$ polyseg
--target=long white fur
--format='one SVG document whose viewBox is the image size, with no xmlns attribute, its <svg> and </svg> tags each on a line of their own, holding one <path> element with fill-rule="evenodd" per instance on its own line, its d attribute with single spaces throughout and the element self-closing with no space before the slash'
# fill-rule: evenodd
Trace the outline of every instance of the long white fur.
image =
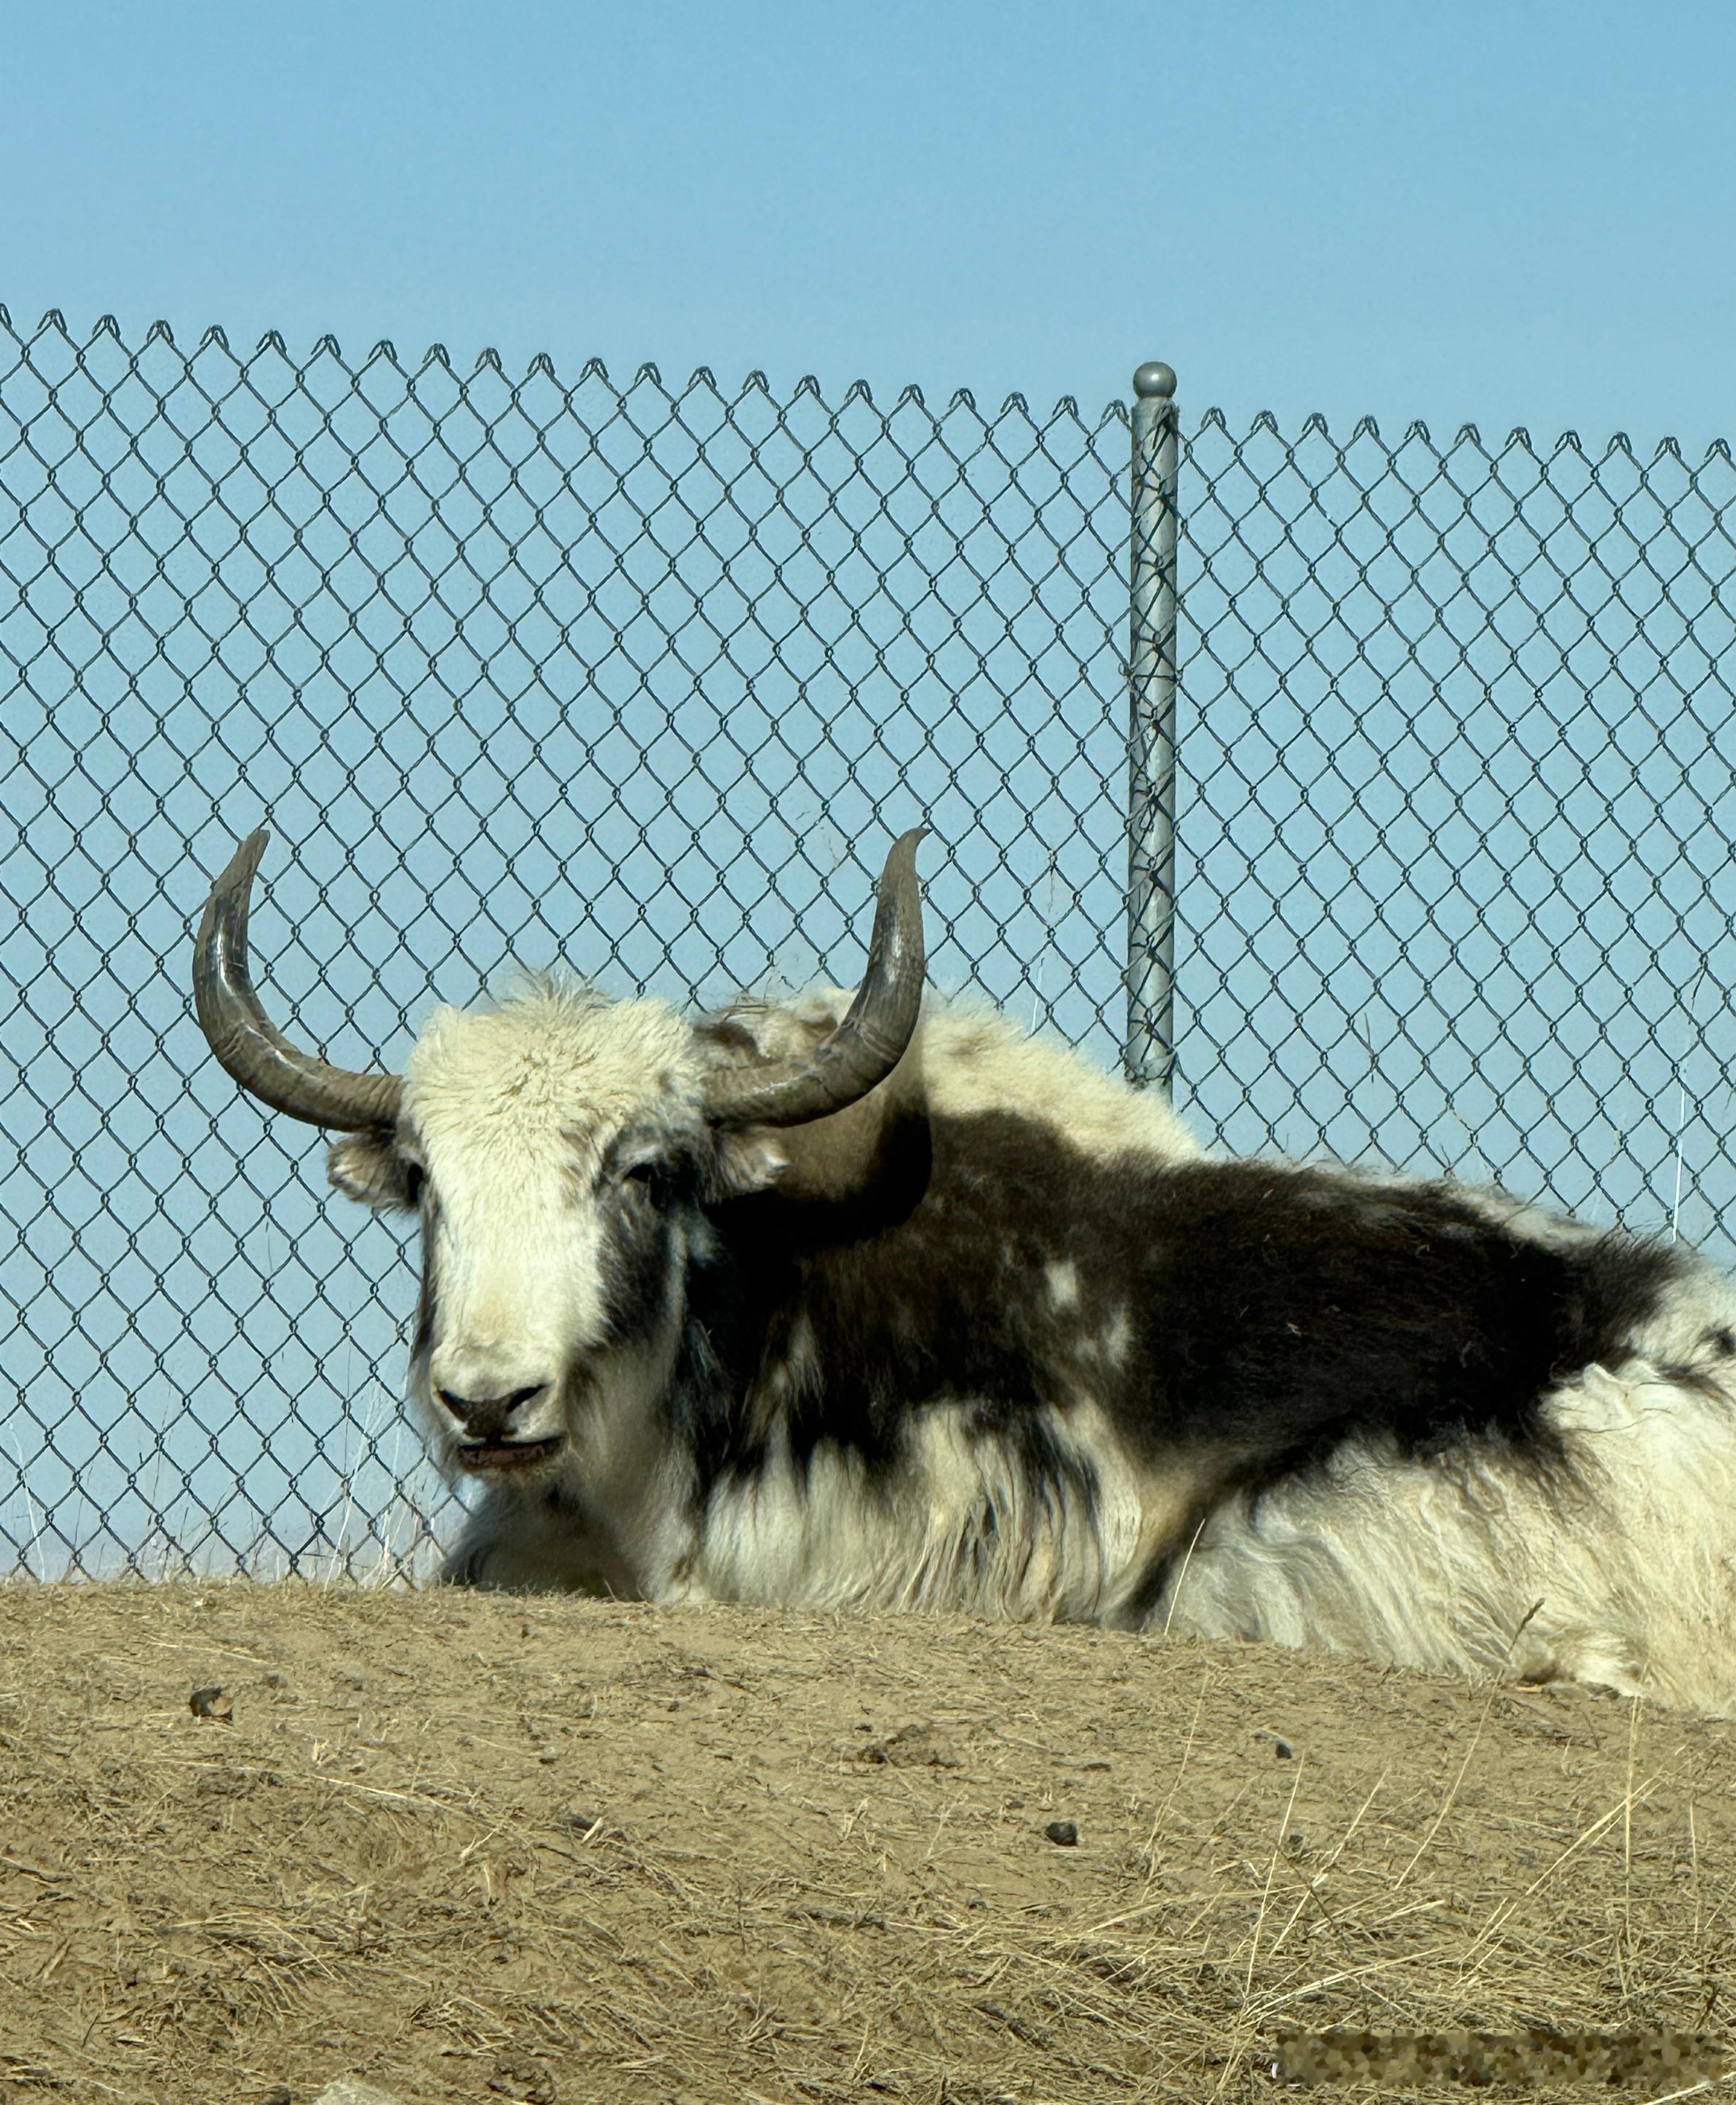
<svg viewBox="0 0 1736 2105">
<path fill-rule="evenodd" d="M 1596 1367 L 1551 1397 L 1548 1409 L 1584 1488 L 1555 1495 L 1489 1456 L 1453 1470 L 1353 1443 L 1319 1479 L 1283 1486 L 1252 1507 L 1238 1499 L 1212 1515 L 1161 1613 L 1172 1629 L 1196 1635 L 1325 1646 L 1407 1667 L 1539 1681 L 1577 1679 L 1713 1715 L 1736 1711 L 1736 1450 L 1730 1401 L 1636 1368 L 1617 1377 Z"/>
<path fill-rule="evenodd" d="M 582 1196 L 608 1141 L 636 1120 L 697 1121 L 707 1052 L 660 1003 L 616 1004 L 545 988 L 491 1016 L 440 1012 L 422 1035 L 407 1072 L 405 1115 L 440 1191 L 440 1334 L 414 1388 L 439 1447 L 453 1430 L 432 1392 L 485 1379 L 506 1390 L 551 1382 L 522 1437 L 564 1430 L 569 1443 L 554 1476 L 490 1486 L 453 1558 L 457 1573 L 491 1584 L 621 1592 L 667 1601 L 723 1598 L 821 1608 L 892 1607 L 1023 1619 L 1122 1620 L 1154 1551 L 1172 1540 L 1196 1489 L 1184 1468 L 1142 1468 L 1118 1439 L 1092 1388 L 1092 1367 L 1113 1364 L 1115 1336 L 1079 1339 L 1073 1401 L 1050 1410 L 1047 1431 L 1096 1486 L 1090 1504 L 1063 1491 L 1038 1501 L 1001 1442 L 971 1430 L 968 1405 L 935 1406 L 915 1414 L 900 1470 L 877 1486 L 846 1449 L 823 1446 L 802 1464 L 777 1439 L 778 1395 L 749 1399 L 774 1429 L 766 1468 L 693 1513 L 691 1463 L 654 1432 L 682 1312 L 672 1298 L 665 1347 L 611 1362 L 605 1387 L 569 1396 L 560 1373 L 600 1334 L 596 1212 Z M 1564 1486 L 1551 1488 L 1513 1468 L 1497 1450 L 1418 1462 L 1370 1442 L 1352 1443 L 1317 1476 L 1220 1506 L 1200 1530 L 1169 1593 L 1139 1611 L 1176 1633 L 1325 1646 L 1418 1669 L 1593 1682 L 1701 1712 L 1736 1714 L 1736 1402 L 1722 1386 L 1729 1360 L 1693 1362 L 1709 1329 L 1736 1326 L 1736 1294 L 1703 1274 L 1676 1287 L 1619 1374 L 1595 1367 L 1552 1392 L 1546 1406 L 1570 1462 Z M 1178 1162 L 1201 1151 L 1165 1106 L 1122 1089 L 1058 1044 L 1025 1038 L 998 1017 L 935 1010 L 920 1026 L 923 1085 L 937 1114 L 1002 1109 L 1050 1124 L 1099 1160 L 1131 1151 Z M 1587 1233 L 1487 1193 L 1477 1200 L 1515 1231 L 1547 1240 Z M 789 1031 L 834 1018 L 848 997 L 828 989 L 783 1012 Z M 1078 1299 L 1078 1280 L 1058 1265 L 1047 1283 L 1057 1313 Z M 761 1035 L 770 1051 L 783 1026 L 774 1012 Z M 801 1381 L 799 1355 L 772 1382 Z"/>
</svg>

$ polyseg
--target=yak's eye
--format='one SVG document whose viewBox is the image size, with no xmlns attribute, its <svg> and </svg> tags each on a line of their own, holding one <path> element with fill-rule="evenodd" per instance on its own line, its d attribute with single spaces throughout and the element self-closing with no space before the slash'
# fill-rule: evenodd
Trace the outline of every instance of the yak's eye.
<svg viewBox="0 0 1736 2105">
<path fill-rule="evenodd" d="M 600 1182 L 614 1184 L 618 1190 L 660 1204 L 667 1196 L 672 1173 L 672 1161 L 652 1138 L 644 1133 L 630 1133 L 623 1137 L 605 1164 Z"/>
</svg>

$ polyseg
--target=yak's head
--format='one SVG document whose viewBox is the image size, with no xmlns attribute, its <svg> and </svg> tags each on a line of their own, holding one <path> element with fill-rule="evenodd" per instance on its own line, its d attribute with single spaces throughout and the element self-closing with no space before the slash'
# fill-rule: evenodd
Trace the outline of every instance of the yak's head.
<svg viewBox="0 0 1736 2105">
<path fill-rule="evenodd" d="M 770 1185 L 785 1168 L 788 1129 L 827 1119 L 868 1096 L 901 1059 L 918 1019 L 924 962 L 913 831 L 896 842 L 886 863 L 866 975 L 852 1004 L 832 1028 L 792 1031 L 780 1056 L 741 1030 L 693 1026 L 657 1000 L 610 1001 L 585 989 L 545 983 L 490 1013 L 438 1009 L 423 1028 L 403 1075 L 343 1070 L 290 1043 L 266 1017 L 249 976 L 246 925 L 252 883 L 268 836 L 262 829 L 244 842 L 212 890 L 197 941 L 194 981 L 199 1020 L 214 1052 L 242 1086 L 277 1111 L 346 1134 L 330 1149 L 329 1174 L 340 1190 L 373 1206 L 420 1209 L 424 1276 L 411 1379 L 445 1459 L 471 1472 L 540 1474 L 624 1398 L 654 1393 L 668 1377 L 683 1325 L 689 1266 L 709 1243 L 708 1205 Z"/>
</svg>

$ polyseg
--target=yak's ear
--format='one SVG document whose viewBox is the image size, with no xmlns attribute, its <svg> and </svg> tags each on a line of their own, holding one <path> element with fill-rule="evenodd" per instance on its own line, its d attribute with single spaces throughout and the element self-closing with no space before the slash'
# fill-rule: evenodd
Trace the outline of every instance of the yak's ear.
<svg viewBox="0 0 1736 2105">
<path fill-rule="evenodd" d="M 405 1208 L 414 1204 L 417 1170 L 396 1150 L 390 1131 L 371 1131 L 347 1136 L 334 1143 L 328 1151 L 328 1169 L 330 1182 L 345 1195 L 376 1209 Z"/>
<path fill-rule="evenodd" d="M 789 1159 L 783 1137 L 767 1128 L 720 1133 L 716 1138 L 705 1196 L 714 1200 L 736 1198 L 767 1189 L 782 1176 Z"/>
</svg>

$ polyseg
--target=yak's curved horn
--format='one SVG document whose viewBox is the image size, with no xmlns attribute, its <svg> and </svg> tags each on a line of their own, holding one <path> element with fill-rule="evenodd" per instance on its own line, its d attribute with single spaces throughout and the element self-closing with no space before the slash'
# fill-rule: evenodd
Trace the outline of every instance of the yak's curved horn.
<svg viewBox="0 0 1736 2105">
<path fill-rule="evenodd" d="M 248 963 L 248 919 L 252 883 L 270 835 L 263 826 L 244 840 L 213 887 L 197 934 L 193 984 L 199 1020 L 212 1049 L 228 1072 L 243 1088 L 275 1109 L 324 1128 L 355 1130 L 390 1125 L 397 1115 L 402 1083 L 395 1075 L 358 1073 L 338 1068 L 294 1046 L 266 1016 L 253 986 Z"/>
<path fill-rule="evenodd" d="M 890 1073 L 908 1044 L 918 1021 L 925 968 L 921 895 L 915 868 L 916 851 L 927 829 L 918 827 L 900 836 L 889 853 L 880 883 L 877 907 L 864 977 L 846 1016 L 812 1054 L 761 1067 L 721 1069 L 708 1088 L 705 1108 L 711 1122 L 721 1127 L 792 1126 L 822 1118 L 859 1101 Z"/>
</svg>

